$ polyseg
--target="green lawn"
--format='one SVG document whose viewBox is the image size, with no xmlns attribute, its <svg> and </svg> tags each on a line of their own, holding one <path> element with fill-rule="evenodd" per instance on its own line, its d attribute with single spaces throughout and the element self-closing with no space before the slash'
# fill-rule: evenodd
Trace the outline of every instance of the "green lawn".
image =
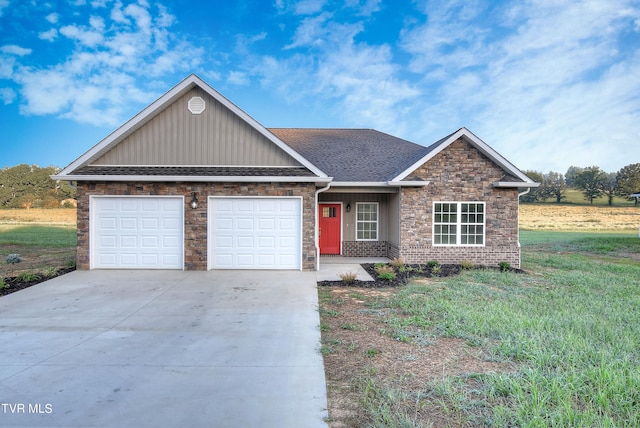
<svg viewBox="0 0 640 428">
<path fill-rule="evenodd" d="M 367 390 L 367 407 L 377 426 L 387 426 L 384 421 L 394 420 L 393 426 L 420 426 L 412 417 L 421 399 L 439 403 L 444 413 L 464 425 L 541 427 L 640 426 L 640 238 L 633 235 L 537 232 L 522 233 L 523 249 L 523 267 L 528 274 L 506 273 L 489 270 L 470 270 L 457 277 L 444 278 L 438 285 L 414 283 L 399 290 L 383 304 L 389 311 L 387 322 L 392 324 L 401 318 L 403 325 L 425 330 L 424 334 L 440 337 L 461 338 L 496 361 L 509 361 L 518 369 L 508 373 L 470 373 L 430 380 L 427 390 L 414 393 L 400 414 L 390 415 L 381 409 L 397 408 L 397 402 L 392 406 L 390 400 L 398 396 L 403 384 L 378 386 L 376 395 Z M 366 385 L 377 384 L 372 377 Z"/>
<path fill-rule="evenodd" d="M 50 276 L 56 273 L 58 268 L 75 266 L 77 238 L 75 227 L 63 226 L 24 225 L 0 224 L 0 288 L 5 277 L 10 277 L 22 274 L 35 274 L 39 276 Z M 21 262 L 13 264 L 6 264 L 6 257 L 10 254 L 16 254 L 20 255 Z"/>
<path fill-rule="evenodd" d="M 0 245 L 20 245 L 50 247 L 68 247 L 75 246 L 77 241 L 76 232 L 76 228 L 69 226 L 54 226 L 32 225 L 12 225 L 0 224 Z"/>
</svg>

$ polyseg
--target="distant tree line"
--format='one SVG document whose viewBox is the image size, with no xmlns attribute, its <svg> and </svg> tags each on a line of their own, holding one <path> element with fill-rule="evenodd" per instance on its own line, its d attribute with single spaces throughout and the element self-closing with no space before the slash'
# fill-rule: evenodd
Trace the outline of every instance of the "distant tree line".
<svg viewBox="0 0 640 428">
<path fill-rule="evenodd" d="M 640 163 L 636 163 L 625 166 L 617 172 L 608 173 L 602 170 L 598 166 L 582 167 L 573 166 L 569 167 L 565 175 L 551 171 L 547 173 L 536 171 L 524 171 L 528 176 L 541 184 L 538 188 L 532 188 L 529 193 L 521 197 L 522 202 L 539 202 L 551 199 L 558 203 L 566 199 L 566 189 L 571 188 L 580 190 L 586 200 L 593 204 L 594 199 L 604 196 L 608 198 L 608 205 L 612 206 L 614 196 L 627 198 L 632 194 L 640 192 Z M 635 198 L 635 204 L 638 205 L 638 198 Z"/>
<path fill-rule="evenodd" d="M 17 166 L 0 169 L 0 208 L 54 208 L 75 206 L 76 189 L 67 182 L 54 180 L 49 177 L 60 172 L 60 168 L 52 166 L 43 168 L 33 165 L 22 164 Z"/>
</svg>

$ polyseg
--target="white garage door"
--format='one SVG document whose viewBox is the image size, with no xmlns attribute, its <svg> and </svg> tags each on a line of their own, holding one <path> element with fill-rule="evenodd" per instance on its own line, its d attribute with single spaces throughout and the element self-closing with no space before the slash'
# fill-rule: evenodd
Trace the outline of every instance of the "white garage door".
<svg viewBox="0 0 640 428">
<path fill-rule="evenodd" d="M 91 268 L 136 269 L 183 269 L 183 197 L 92 197 L 90 202 L 91 222 L 90 228 L 91 244 Z"/>
<path fill-rule="evenodd" d="M 301 198 L 283 198 L 275 197 L 255 198 L 233 197 L 210 197 L 209 202 L 209 269 L 301 269 Z"/>
</svg>

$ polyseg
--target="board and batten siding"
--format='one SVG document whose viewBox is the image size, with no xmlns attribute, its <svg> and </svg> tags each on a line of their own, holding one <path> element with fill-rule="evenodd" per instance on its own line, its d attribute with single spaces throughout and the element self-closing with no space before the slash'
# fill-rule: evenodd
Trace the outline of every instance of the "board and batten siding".
<svg viewBox="0 0 640 428">
<path fill-rule="evenodd" d="M 106 153 L 93 162 L 92 165 L 143 165 L 155 166 L 170 165 L 245 166 L 300 166 L 298 162 L 226 107 L 200 88 L 194 88 L 165 109 Z M 206 101 L 206 109 L 199 115 L 192 114 L 187 108 L 188 100 L 197 95 Z"/>
</svg>

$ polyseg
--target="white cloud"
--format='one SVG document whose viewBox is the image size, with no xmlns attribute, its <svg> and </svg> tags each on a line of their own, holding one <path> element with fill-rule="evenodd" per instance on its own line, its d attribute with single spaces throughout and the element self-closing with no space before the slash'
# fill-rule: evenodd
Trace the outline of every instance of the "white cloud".
<svg viewBox="0 0 640 428">
<path fill-rule="evenodd" d="M 247 73 L 236 71 L 232 71 L 231 73 L 230 71 L 228 78 L 227 77 L 227 82 L 234 85 L 245 86 L 249 84 L 250 83 L 250 79 Z"/>
<path fill-rule="evenodd" d="M 51 14 L 47 15 L 45 19 L 50 23 L 52 24 L 56 24 L 58 22 L 59 18 L 59 14 L 55 13 L 49 13 Z"/>
<path fill-rule="evenodd" d="M 38 37 L 42 40 L 46 40 L 52 42 L 57 38 L 58 34 L 58 33 L 57 29 L 53 28 L 49 30 L 44 32 L 39 33 Z"/>
<path fill-rule="evenodd" d="M 16 97 L 16 94 L 14 90 L 10 88 L 0 88 L 0 98 L 4 104 L 5 105 L 12 104 Z"/>
<path fill-rule="evenodd" d="M 103 42 L 103 35 L 99 31 L 95 31 L 84 29 L 87 27 L 81 27 L 73 25 L 68 25 L 60 28 L 60 33 L 66 37 L 75 40 L 79 42 L 83 45 L 87 47 L 94 47 Z"/>
<path fill-rule="evenodd" d="M 28 48 L 24 48 L 16 45 L 5 45 L 0 47 L 0 51 L 3 53 L 11 55 L 20 56 L 24 56 L 29 55 L 32 53 L 32 49 Z"/>
<path fill-rule="evenodd" d="M 332 14 L 325 12 L 317 16 L 303 19 L 295 32 L 292 42 L 286 49 L 300 52 L 285 58 L 277 58 L 273 56 L 264 56 L 252 71 L 260 76 L 263 84 L 290 102 L 295 102 L 303 98 L 313 98 L 320 102 L 338 103 L 332 110 L 344 125 L 355 126 L 376 127 L 389 131 L 396 131 L 403 127 L 402 118 L 404 110 L 401 104 L 416 97 L 420 93 L 407 82 L 398 77 L 400 69 L 394 62 L 390 46 L 374 46 L 355 42 L 355 38 L 364 28 L 362 23 L 344 23 L 335 21 Z"/>
<path fill-rule="evenodd" d="M 327 0 L 276 0 L 274 5 L 277 10 L 281 12 L 289 12 L 293 13 L 297 15 L 309 15 L 314 14 L 319 12 L 323 9 L 327 2 Z"/>
<path fill-rule="evenodd" d="M 149 102 L 158 91 L 156 78 L 177 72 L 187 72 L 199 67 L 204 51 L 172 33 L 171 26 L 176 20 L 164 7 L 151 6 L 143 0 L 125 7 L 118 1 L 108 15 L 84 17 L 85 23 L 78 19 L 82 15 L 73 15 L 64 19 L 75 18 L 77 22 L 70 22 L 60 28 L 60 35 L 77 42 L 73 51 L 55 65 L 34 67 L 16 59 L 7 67 L 3 58 L 0 75 L 7 75 L 18 84 L 20 96 L 20 111 L 26 115 L 54 115 L 85 123 L 113 126 L 117 125 L 143 103 Z M 4 55 L 26 55 L 28 50 L 11 45 L 0 48 Z M 55 41 L 56 34 L 54 29 L 39 35 L 42 39 Z"/>
<path fill-rule="evenodd" d="M 326 3 L 326 0 L 301 0 L 296 2 L 294 7 L 296 14 L 307 15 L 313 14 L 321 11 Z"/>
</svg>

